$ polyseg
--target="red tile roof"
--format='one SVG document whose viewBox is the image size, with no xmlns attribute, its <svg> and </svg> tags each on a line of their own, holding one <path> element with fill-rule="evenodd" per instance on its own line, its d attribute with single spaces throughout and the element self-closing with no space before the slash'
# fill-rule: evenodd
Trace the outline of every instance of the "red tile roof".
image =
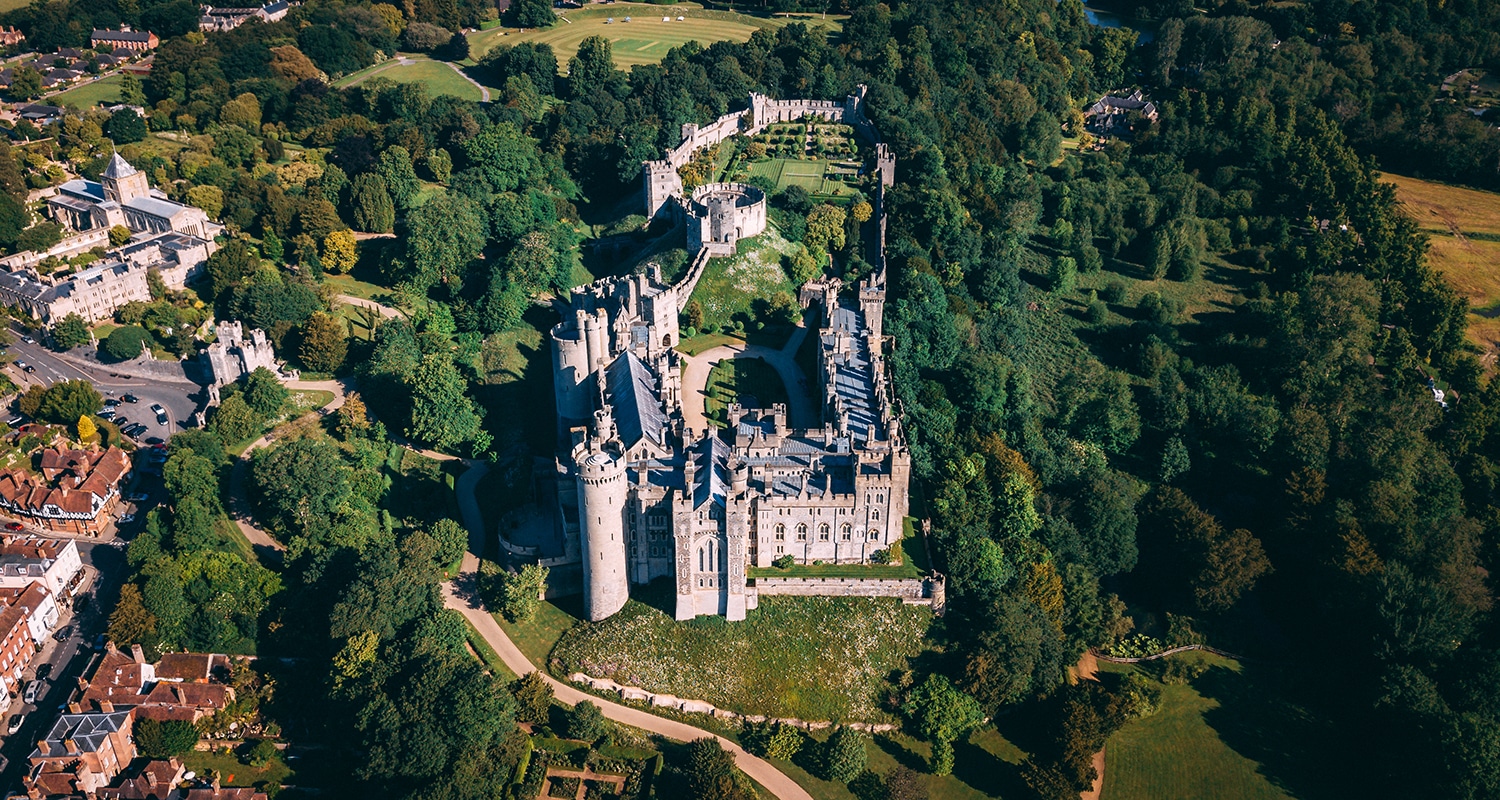
<svg viewBox="0 0 1500 800">
<path fill-rule="evenodd" d="M 229 661 L 226 656 L 217 654 L 189 653 L 167 653 L 162 656 L 156 666 L 156 675 L 159 680 L 178 681 L 206 682 L 215 677 L 214 672 L 220 670 L 229 670 Z"/>
</svg>

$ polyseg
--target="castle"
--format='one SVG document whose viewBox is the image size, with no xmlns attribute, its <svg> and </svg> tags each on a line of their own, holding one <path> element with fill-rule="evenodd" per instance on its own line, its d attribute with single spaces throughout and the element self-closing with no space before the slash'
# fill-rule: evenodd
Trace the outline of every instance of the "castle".
<svg viewBox="0 0 1500 800">
<path fill-rule="evenodd" d="M 863 89 L 844 104 L 810 101 L 774 101 L 752 94 L 750 112 L 729 115 L 704 130 L 685 125 L 683 144 L 661 162 L 649 162 L 642 168 L 649 213 L 676 207 L 691 219 L 697 207 L 704 210 L 704 224 L 687 226 L 696 259 L 679 283 L 666 284 L 654 264 L 647 274 L 608 278 L 574 289 L 569 313 L 551 332 L 559 440 L 559 503 L 567 536 L 575 537 L 583 565 L 585 611 L 590 620 L 605 619 L 625 605 L 630 586 L 669 576 L 675 583 L 675 618 L 718 615 L 738 621 L 757 605 L 758 594 L 746 571 L 789 556 L 797 563 L 868 563 L 900 541 L 908 509 L 910 458 L 902 426 L 885 379 L 883 338 L 884 259 L 851 296 L 841 296 L 842 282 L 832 277 L 811 281 L 800 290 L 803 308 L 818 306 L 817 373 L 787 390 L 814 395 L 801 419 L 789 420 L 785 403 L 763 409 L 727 408 L 727 430 L 696 429 L 688 424 L 687 403 L 702 404 L 702 385 L 684 385 L 687 356 L 678 351 L 678 317 L 711 254 L 764 228 L 764 195 L 732 188 L 738 184 L 712 184 L 684 199 L 680 181 L 660 199 L 655 192 L 674 183 L 660 165 L 687 163 L 692 150 L 768 123 L 817 114 L 832 119 L 862 118 Z M 883 193 L 893 174 L 894 160 L 885 146 L 877 145 L 881 181 L 876 196 L 877 227 L 883 244 Z M 873 129 L 864 121 L 856 130 L 873 139 Z"/>
</svg>

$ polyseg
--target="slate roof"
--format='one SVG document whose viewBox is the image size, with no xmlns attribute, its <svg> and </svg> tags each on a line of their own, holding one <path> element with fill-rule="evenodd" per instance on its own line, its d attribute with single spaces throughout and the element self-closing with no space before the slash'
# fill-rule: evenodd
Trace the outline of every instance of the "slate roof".
<svg viewBox="0 0 1500 800">
<path fill-rule="evenodd" d="M 727 493 L 728 475 L 727 460 L 731 450 L 728 444 L 718 437 L 714 436 L 706 439 L 693 450 L 689 452 L 689 457 L 695 459 L 695 468 L 693 494 L 693 505 L 695 509 L 710 501 L 723 505 Z"/>
<path fill-rule="evenodd" d="M 620 439 L 628 449 L 644 438 L 658 445 L 665 445 L 668 420 L 659 398 L 656 381 L 648 367 L 629 350 L 617 357 L 606 369 L 606 381 Z"/>
<path fill-rule="evenodd" d="M 102 174 L 103 178 L 116 178 L 127 177 L 135 174 L 139 171 L 130 164 L 117 152 L 115 152 Z"/>
<path fill-rule="evenodd" d="M 147 31 L 127 31 L 94 29 L 92 33 L 91 39 L 113 42 L 118 41 L 124 41 L 148 43 L 152 34 Z"/>
<path fill-rule="evenodd" d="M 29 758 L 66 758 L 70 755 L 64 743 L 68 738 L 75 742 L 80 752 L 97 752 L 111 734 L 120 731 L 126 724 L 131 713 L 126 710 L 108 713 L 61 714 L 55 721 L 45 737 L 32 752 Z"/>
</svg>

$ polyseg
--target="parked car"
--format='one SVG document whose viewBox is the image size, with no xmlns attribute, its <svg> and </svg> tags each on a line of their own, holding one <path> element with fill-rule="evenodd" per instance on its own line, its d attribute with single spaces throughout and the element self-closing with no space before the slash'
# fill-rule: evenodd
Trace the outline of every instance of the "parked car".
<svg viewBox="0 0 1500 800">
<path fill-rule="evenodd" d="M 110 419 L 115 416 L 117 412 L 111 408 L 106 408 L 97 414 L 102 418 L 106 419 Z"/>
<path fill-rule="evenodd" d="M 49 662 L 44 662 L 36 669 L 36 679 L 41 680 L 49 677 L 53 667 L 53 664 Z"/>
<path fill-rule="evenodd" d="M 54 635 L 55 639 L 60 642 L 65 641 L 73 633 L 73 626 L 67 625 L 59 629 Z"/>
<path fill-rule="evenodd" d="M 39 693 L 45 682 L 38 680 L 34 680 L 28 684 L 23 696 L 24 702 L 29 705 L 35 705 Z"/>
<path fill-rule="evenodd" d="M 118 416 L 112 421 L 123 430 L 130 422 L 128 418 L 123 416 Z"/>
<path fill-rule="evenodd" d="M 122 525 L 131 523 L 135 521 L 136 517 L 135 513 L 127 513 L 120 516 L 117 522 Z"/>
<path fill-rule="evenodd" d="M 4 527 L 6 531 L 19 531 L 24 530 L 24 525 L 18 522 L 11 521 L 5 524 Z"/>
<path fill-rule="evenodd" d="M 118 406 L 120 402 L 117 398 L 108 398 L 104 400 L 103 405 L 107 408 L 114 408 Z"/>
<path fill-rule="evenodd" d="M 14 362 L 17 367 L 24 370 L 29 366 L 26 361 L 18 359 L 18 360 Z"/>
<path fill-rule="evenodd" d="M 36 340 L 32 337 L 28 335 L 22 335 L 22 341 L 28 344 L 36 344 Z"/>
<path fill-rule="evenodd" d="M 154 448 L 162 447 L 166 443 L 160 437 L 151 437 L 146 439 L 146 443 Z"/>
<path fill-rule="evenodd" d="M 120 398 L 125 402 L 132 404 L 139 402 L 138 398 L 132 394 L 127 393 Z"/>
<path fill-rule="evenodd" d="M 27 374 L 35 373 L 36 369 L 34 366 L 27 364 L 23 369 Z"/>
<path fill-rule="evenodd" d="M 17 426 L 25 421 L 25 417 L 21 415 L 15 415 L 6 420 L 7 425 L 13 428 Z"/>
<path fill-rule="evenodd" d="M 12 736 L 19 731 L 25 719 L 25 714 L 15 714 L 10 717 L 7 727 L 7 733 Z"/>
<path fill-rule="evenodd" d="M 124 430 L 125 434 L 133 438 L 138 437 L 150 429 L 147 426 L 141 423 L 133 423 L 128 429 Z"/>
</svg>

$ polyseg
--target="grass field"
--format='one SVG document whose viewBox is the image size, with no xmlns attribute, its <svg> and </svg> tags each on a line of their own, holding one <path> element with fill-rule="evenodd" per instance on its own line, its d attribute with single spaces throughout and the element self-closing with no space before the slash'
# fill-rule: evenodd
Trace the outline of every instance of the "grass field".
<svg viewBox="0 0 1500 800">
<path fill-rule="evenodd" d="M 710 370 L 707 387 L 708 395 L 706 405 L 708 415 L 715 424 L 722 427 L 727 425 L 726 406 L 738 402 L 748 408 L 769 409 L 774 403 L 788 403 L 787 391 L 775 369 L 761 358 L 728 358 L 720 361 Z"/>
<path fill-rule="evenodd" d="M 745 169 L 749 177 L 763 176 L 775 182 L 778 192 L 792 185 L 800 185 L 811 194 L 821 196 L 834 196 L 851 191 L 843 182 L 825 176 L 830 163 L 824 160 L 810 159 L 771 158 L 749 163 Z"/>
<path fill-rule="evenodd" d="M 904 605 L 896 598 L 764 597 L 743 622 L 727 623 L 720 617 L 703 617 L 691 622 L 676 622 L 665 609 L 676 600 L 670 581 L 658 581 L 637 594 L 621 612 L 602 622 L 578 625 L 565 633 L 552 652 L 560 675 L 578 671 L 743 712 L 817 720 L 885 720 L 877 696 L 891 670 L 900 669 L 921 651 L 931 612 L 927 607 Z"/>
<path fill-rule="evenodd" d="M 83 110 L 97 105 L 102 102 L 118 103 L 121 99 L 120 90 L 122 77 L 119 73 L 62 92 L 47 99 L 50 104 Z M 5 0 L 0 0 L 0 10 L 4 10 Z"/>
<path fill-rule="evenodd" d="M 1345 797 L 1348 786 L 1326 765 L 1344 760 L 1334 752 L 1342 740 L 1335 726 L 1292 700 L 1299 683 L 1267 666 L 1248 666 L 1204 653 L 1190 653 L 1172 658 L 1199 660 L 1209 668 L 1188 684 L 1163 686 L 1161 708 L 1155 715 L 1126 725 L 1108 740 L 1103 800 L 1185 800 L 1208 797 L 1253 800 Z M 1138 668 L 1134 666 L 1100 663 L 1102 673 L 1124 673 Z"/>
<path fill-rule="evenodd" d="M 407 56 L 398 60 L 394 59 L 345 77 L 334 84 L 340 88 L 358 85 L 376 77 L 404 83 L 423 83 L 432 95 L 446 94 L 466 100 L 479 101 L 483 98 L 480 89 L 456 72 L 447 63 L 434 61 L 418 56 Z"/>
<path fill-rule="evenodd" d="M 768 226 L 764 233 L 752 239 L 741 240 L 736 256 L 711 259 L 690 299 L 701 304 L 704 316 L 703 331 L 717 331 L 734 323 L 736 315 L 750 316 L 754 300 L 768 298 L 779 290 L 795 294 L 796 290 L 781 265 L 781 259 L 793 253 L 800 246 L 785 240 L 773 226 Z"/>
<path fill-rule="evenodd" d="M 639 3 L 615 3 L 605 7 L 592 7 L 568 12 L 552 27 L 540 29 L 495 28 L 470 34 L 471 57 L 476 61 L 494 47 L 529 42 L 550 44 L 558 57 L 559 72 L 566 73 L 567 63 L 576 52 L 582 40 L 589 36 L 602 35 L 611 40 L 615 65 L 626 70 L 636 65 L 659 63 L 671 49 L 693 40 L 706 45 L 718 41 L 747 41 L 756 29 L 775 29 L 796 21 L 815 27 L 823 27 L 835 34 L 841 29 L 842 18 L 831 16 L 827 19 L 764 18 L 731 12 L 706 10 L 692 3 L 662 6 Z"/>
<path fill-rule="evenodd" d="M 293 772 L 279 757 L 264 767 L 258 768 L 243 763 L 235 753 L 191 751 L 181 757 L 184 767 L 201 775 L 213 770 L 218 774 L 222 785 L 228 787 L 251 787 L 263 783 L 279 786 L 293 776 Z"/>
<path fill-rule="evenodd" d="M 536 667 L 546 670 L 548 657 L 557 643 L 570 629 L 579 624 L 579 619 L 573 612 L 581 612 L 581 608 L 566 609 L 554 601 L 543 601 L 538 606 L 536 614 L 532 620 L 523 624 L 513 624 L 497 613 L 494 617 L 507 635 Z M 575 605 L 581 601 L 580 597 L 561 598 L 564 605 L 571 603 Z"/>
<path fill-rule="evenodd" d="M 1397 195 L 1406 211 L 1430 237 L 1429 259 L 1458 292 L 1469 299 L 1471 308 L 1469 331 L 1471 340 L 1485 351 L 1483 359 L 1487 366 L 1494 368 L 1500 345 L 1500 194 L 1458 187 L 1386 173 L 1383 178 L 1397 186 Z"/>
<path fill-rule="evenodd" d="M 955 743 L 956 756 L 953 774 L 944 777 L 926 774 L 931 745 L 897 732 L 877 735 L 866 746 L 868 771 L 884 776 L 900 765 L 917 772 L 933 800 L 991 800 L 999 796 L 1008 800 L 1029 796 L 1015 778 L 1020 764 L 1028 755 L 990 726 L 972 733 L 965 741 Z M 816 748 L 805 746 L 806 754 L 800 753 L 792 761 L 772 760 L 774 764 L 805 789 L 817 800 L 861 800 L 846 784 L 821 780 L 807 771 L 809 757 Z M 812 734 L 813 739 L 823 743 L 831 735 L 827 730 Z"/>
</svg>

